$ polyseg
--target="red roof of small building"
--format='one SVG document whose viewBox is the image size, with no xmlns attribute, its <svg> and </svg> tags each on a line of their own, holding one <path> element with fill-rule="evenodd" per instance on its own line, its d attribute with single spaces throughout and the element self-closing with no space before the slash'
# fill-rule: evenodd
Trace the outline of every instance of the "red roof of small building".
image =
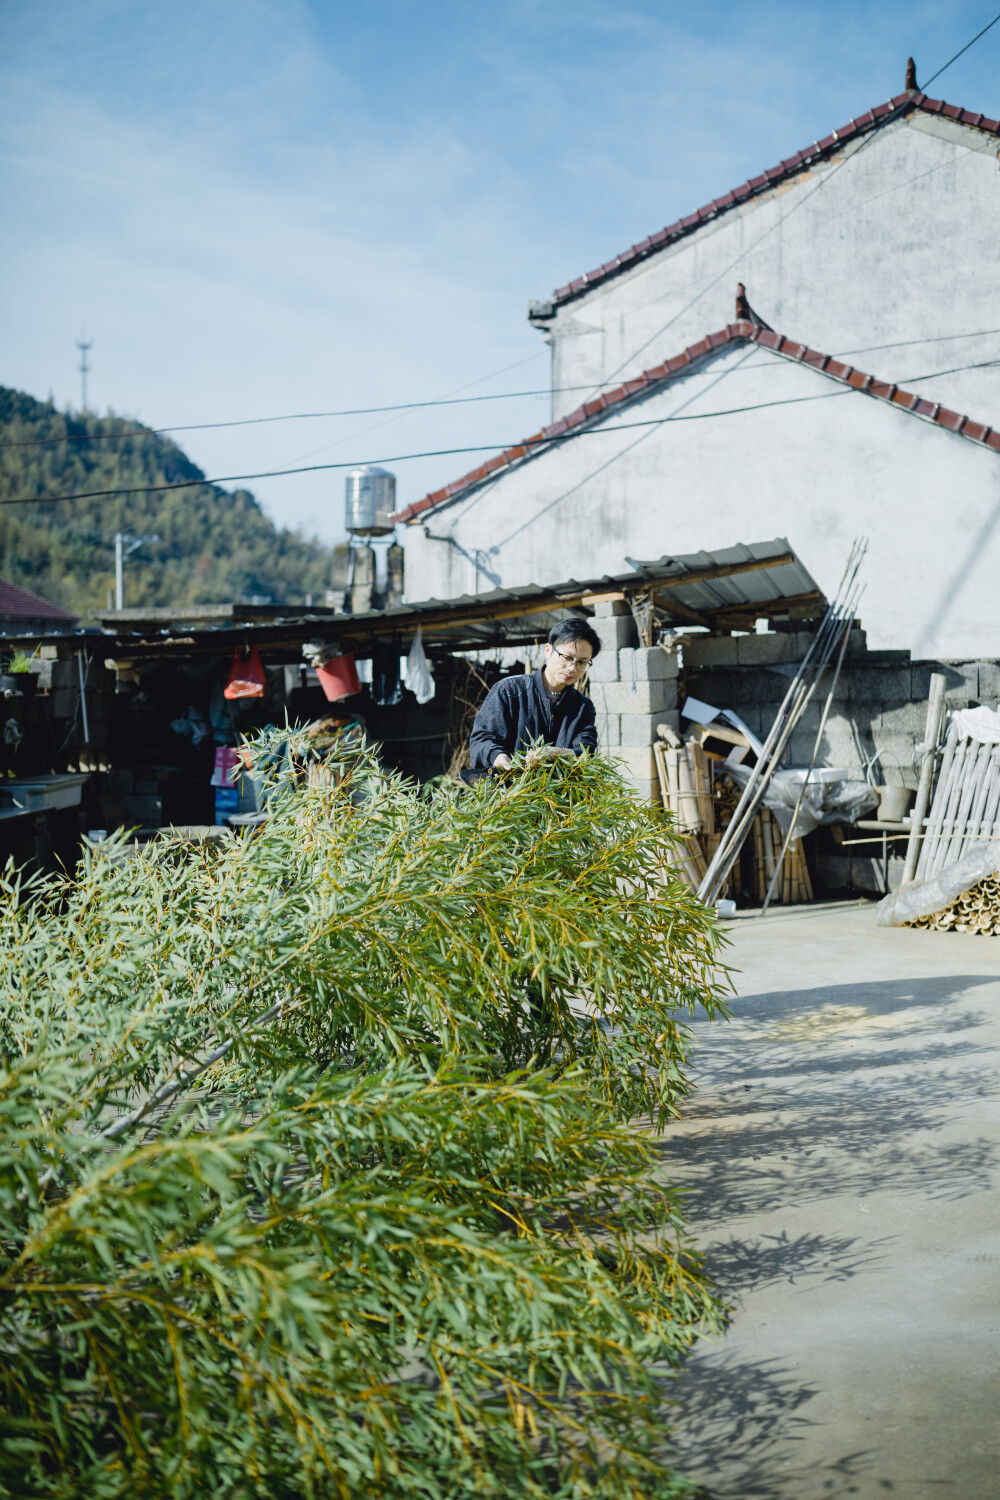
<svg viewBox="0 0 1000 1500">
<path fill-rule="evenodd" d="M 0 619 L 10 621 L 42 619 L 65 623 L 74 623 L 80 617 L 31 592 L 0 579 Z"/>
<path fill-rule="evenodd" d="M 455 497 L 528 456 L 545 450 L 545 446 L 575 435 L 602 418 L 604 414 L 686 371 L 726 345 L 750 340 L 786 359 L 814 369 L 846 387 L 899 408 L 1000 454 L 1000 431 L 864 372 L 785 336 L 748 321 L 736 321 L 610 391 L 584 403 L 574 411 L 512 447 L 502 451 L 457 480 L 398 512 L 392 520 L 407 523 L 431 508 Z"/>
<path fill-rule="evenodd" d="M 634 245 L 603 265 L 556 290 L 550 300 L 554 307 L 584 294 L 594 287 L 623 272 L 733 207 L 762 193 L 833 154 L 847 142 L 883 124 L 888 116 L 897 113 L 901 116 L 915 110 L 941 116 L 1000 136 L 1000 121 L 926 96 L 921 92 L 905 92 L 870 110 L 768 170 Z"/>
</svg>

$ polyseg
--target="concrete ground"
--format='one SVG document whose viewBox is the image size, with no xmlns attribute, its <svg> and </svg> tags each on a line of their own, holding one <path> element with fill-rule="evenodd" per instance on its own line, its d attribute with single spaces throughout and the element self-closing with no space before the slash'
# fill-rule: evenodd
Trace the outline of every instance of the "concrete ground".
<svg viewBox="0 0 1000 1500">
<path fill-rule="evenodd" d="M 851 903 L 741 916 L 729 926 L 738 993 L 731 1025 L 696 1022 L 696 1091 L 682 1119 L 660 1142 L 667 1173 L 686 1188 L 689 1222 L 734 1318 L 725 1337 L 698 1346 L 676 1386 L 676 1467 L 701 1483 L 712 1500 L 801 1500 L 898 1495 L 909 1500 L 996 1500 L 1000 1493 L 1000 1206 L 995 1194 L 1000 1156 L 997 1066 L 1000 1049 L 1000 938 L 875 927 L 872 906 Z"/>
</svg>

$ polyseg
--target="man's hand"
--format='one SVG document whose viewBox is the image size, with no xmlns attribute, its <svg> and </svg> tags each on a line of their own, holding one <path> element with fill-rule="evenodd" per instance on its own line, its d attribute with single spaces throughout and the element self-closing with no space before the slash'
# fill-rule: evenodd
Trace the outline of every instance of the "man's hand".
<svg viewBox="0 0 1000 1500">
<path fill-rule="evenodd" d="M 549 746 L 540 746 L 529 750 L 525 758 L 526 768 L 533 768 L 554 757 L 574 756 L 574 752 L 570 748 Z"/>
<path fill-rule="evenodd" d="M 506 754 L 502 752 L 494 759 L 492 770 L 505 770 L 510 768 L 512 763 L 511 758 Z"/>
</svg>

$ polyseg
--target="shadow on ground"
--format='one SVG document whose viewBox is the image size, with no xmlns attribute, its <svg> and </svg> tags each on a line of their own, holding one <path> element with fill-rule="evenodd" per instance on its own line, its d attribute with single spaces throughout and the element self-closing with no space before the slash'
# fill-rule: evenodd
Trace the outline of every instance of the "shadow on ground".
<svg viewBox="0 0 1000 1500">
<path fill-rule="evenodd" d="M 944 979 L 893 981 L 759 995 L 740 1002 L 740 1015 L 727 1027 L 699 1025 L 697 1091 L 685 1110 L 683 1126 L 670 1130 L 655 1143 L 666 1173 L 683 1188 L 687 1219 L 703 1228 L 739 1216 L 835 1195 L 862 1196 L 883 1189 L 952 1200 L 985 1190 L 996 1162 L 996 1147 L 987 1139 L 935 1140 L 934 1135 L 965 1106 L 975 1106 L 997 1089 L 993 1067 L 969 1065 L 980 1049 L 970 1034 L 984 1019 L 968 1006 L 969 989 L 994 982 L 982 976 L 954 976 Z"/>
</svg>

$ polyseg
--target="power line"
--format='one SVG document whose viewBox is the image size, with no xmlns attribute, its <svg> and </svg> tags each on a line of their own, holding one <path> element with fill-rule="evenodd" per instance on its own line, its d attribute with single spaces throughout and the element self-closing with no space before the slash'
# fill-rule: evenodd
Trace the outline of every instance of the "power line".
<svg viewBox="0 0 1000 1500">
<path fill-rule="evenodd" d="M 375 414 L 534 396 L 555 394 L 550 387 L 521 391 L 471 397 L 447 398 L 372 407 L 273 415 L 250 419 L 172 426 L 153 429 L 141 426 L 124 433 L 68 434 L 59 437 L 1 442 L 0 449 L 5 448 L 51 445 L 66 442 L 89 442 L 122 440 L 133 437 L 270 424 L 282 422 Z M 563 389 L 567 391 L 589 389 L 588 384 Z"/>
<path fill-rule="evenodd" d="M 699 290 L 691 300 L 668 320 L 662 327 L 622 361 L 609 378 L 616 379 L 625 368 L 693 307 L 708 292 L 733 271 L 796 212 L 826 186 L 846 163 L 855 159 L 876 137 L 885 128 L 901 116 L 910 103 L 908 98 L 877 122 L 854 151 L 845 151 L 840 160 L 814 187 L 789 208 L 750 246 L 744 250 L 710 282 Z M 928 79 L 921 93 L 1000 19 L 999 14 Z M 594 393 L 602 387 L 597 386 Z"/>
<path fill-rule="evenodd" d="M 374 407 L 275 415 L 230 421 L 156 428 L 141 427 L 122 433 L 71 434 L 50 438 L 0 441 L 0 450 L 74 442 L 120 441 L 130 438 L 179 432 L 243 427 L 283 422 L 423 409 L 500 400 L 567 394 L 582 390 L 595 389 L 590 382 L 566 387 L 551 387 L 462 398 L 445 398 Z M 998 329 L 899 341 L 836 351 L 833 357 L 925 345 L 999 335 Z M 612 380 L 602 382 L 596 389 L 603 389 L 612 385 Z"/>
<path fill-rule="evenodd" d="M 853 394 L 867 394 L 852 387 L 808 396 L 785 398 L 703 413 L 689 413 L 630 423 L 618 423 L 610 429 L 597 424 L 551 438 L 519 439 L 512 443 L 491 443 L 306 466 L 148 485 L 132 485 L 127 488 L 94 490 L 63 495 L 40 495 L 0 499 L 0 505 L 47 504 L 93 498 L 110 498 L 139 493 L 150 494 L 253 480 L 359 467 L 368 464 L 387 464 L 440 456 L 450 456 L 519 447 L 539 452 L 571 438 L 588 435 L 598 431 L 616 431 L 661 426 L 673 422 L 699 421 Z M 996 367 L 1000 361 L 990 360 L 907 377 L 908 381 L 915 382 L 980 368 Z"/>
<path fill-rule="evenodd" d="M 976 42 L 1000 20 L 1000 12 L 991 21 L 957 52 L 922 85 L 921 92 L 926 92 L 927 87 L 932 83 Z"/>
</svg>

